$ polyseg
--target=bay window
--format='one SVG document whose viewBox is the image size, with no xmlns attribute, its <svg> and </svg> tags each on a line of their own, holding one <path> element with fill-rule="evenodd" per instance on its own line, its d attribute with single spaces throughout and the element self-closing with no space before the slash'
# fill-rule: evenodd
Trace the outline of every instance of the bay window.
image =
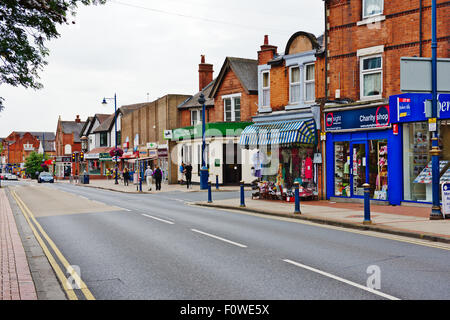
<svg viewBox="0 0 450 320">
<path fill-rule="evenodd" d="M 267 71 L 262 73 L 262 106 L 270 106 L 270 73 Z"/>
<path fill-rule="evenodd" d="M 310 102 L 315 101 L 315 65 L 313 64 L 309 64 L 305 66 L 305 100 L 306 102 Z"/>
<path fill-rule="evenodd" d="M 297 65 L 297 67 L 291 67 L 290 70 L 290 76 L 289 80 L 290 84 L 290 98 L 289 100 L 291 104 L 300 102 L 300 90 L 301 86 L 300 79 L 300 69 Z"/>
</svg>

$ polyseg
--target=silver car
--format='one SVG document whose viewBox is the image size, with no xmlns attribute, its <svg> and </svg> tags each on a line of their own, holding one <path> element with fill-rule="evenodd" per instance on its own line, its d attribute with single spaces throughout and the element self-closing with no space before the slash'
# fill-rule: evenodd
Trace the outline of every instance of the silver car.
<svg viewBox="0 0 450 320">
<path fill-rule="evenodd" d="M 50 183 L 54 183 L 54 178 L 52 174 L 48 172 L 41 172 L 38 177 L 38 183 L 48 182 Z"/>
</svg>

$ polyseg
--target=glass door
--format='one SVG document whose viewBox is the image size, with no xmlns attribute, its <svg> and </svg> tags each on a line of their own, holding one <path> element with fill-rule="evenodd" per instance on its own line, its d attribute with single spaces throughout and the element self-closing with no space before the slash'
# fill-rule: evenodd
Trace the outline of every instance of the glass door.
<svg viewBox="0 0 450 320">
<path fill-rule="evenodd" d="M 353 197 L 364 197 L 364 190 L 363 186 L 367 181 L 366 177 L 367 169 L 366 142 L 363 143 L 352 143 L 351 151 L 352 151 L 351 159 L 352 159 L 351 171 L 352 193 Z"/>
</svg>

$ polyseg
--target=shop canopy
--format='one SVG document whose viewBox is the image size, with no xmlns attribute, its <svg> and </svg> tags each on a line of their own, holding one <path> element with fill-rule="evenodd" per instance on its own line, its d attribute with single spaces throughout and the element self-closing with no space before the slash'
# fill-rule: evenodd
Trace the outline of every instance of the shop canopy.
<svg viewBox="0 0 450 320">
<path fill-rule="evenodd" d="M 299 121 L 285 121 L 269 122 L 258 124 L 256 124 L 246 127 L 242 133 L 240 139 L 239 144 L 243 146 L 254 146 L 277 145 L 282 145 L 299 143 L 304 144 L 316 144 L 316 128 L 314 119 L 306 119 Z"/>
</svg>

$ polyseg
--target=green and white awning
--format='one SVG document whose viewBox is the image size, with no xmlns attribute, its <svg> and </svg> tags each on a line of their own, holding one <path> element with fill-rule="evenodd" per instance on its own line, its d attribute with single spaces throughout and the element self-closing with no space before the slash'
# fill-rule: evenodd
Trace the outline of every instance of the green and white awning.
<svg viewBox="0 0 450 320">
<path fill-rule="evenodd" d="M 316 144 L 316 128 L 314 119 L 306 119 L 299 121 L 281 121 L 257 124 L 251 125 L 245 128 L 241 135 L 239 144 L 243 146 L 253 146 L 276 145 L 282 145 L 299 143 L 304 144 Z"/>
</svg>

